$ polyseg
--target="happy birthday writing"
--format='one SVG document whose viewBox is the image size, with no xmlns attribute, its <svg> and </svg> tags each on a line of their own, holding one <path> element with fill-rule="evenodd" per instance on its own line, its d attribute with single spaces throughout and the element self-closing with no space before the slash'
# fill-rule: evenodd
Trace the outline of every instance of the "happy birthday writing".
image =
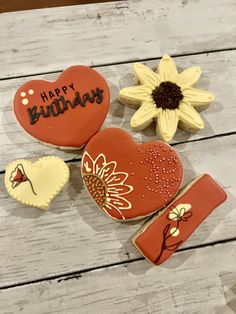
<svg viewBox="0 0 236 314">
<path fill-rule="evenodd" d="M 75 96 L 73 100 L 65 100 L 64 96 L 61 95 L 59 98 L 54 99 L 50 105 L 44 106 L 38 106 L 36 105 L 32 107 L 27 109 L 30 122 L 31 125 L 35 124 L 41 117 L 46 118 L 51 117 L 55 117 L 63 113 L 70 108 L 73 109 L 78 106 L 85 107 L 87 102 L 92 103 L 96 102 L 97 104 L 101 104 L 103 100 L 103 90 L 97 87 L 95 90 L 91 89 L 91 91 L 87 92 L 82 95 L 77 91 L 75 91 Z M 60 95 L 61 91 L 66 95 L 67 93 L 67 87 L 63 86 L 61 89 L 57 88 L 53 91 L 49 91 L 47 95 L 46 92 L 40 94 L 43 101 L 53 98 Z M 73 90 L 75 90 L 73 84 L 70 84 L 69 87 Z"/>
<path fill-rule="evenodd" d="M 52 99 L 56 97 L 59 97 L 62 92 L 66 95 L 68 91 L 68 90 L 73 89 L 71 90 L 75 91 L 74 84 L 72 83 L 67 85 L 65 85 L 60 88 L 56 88 L 52 91 L 44 92 L 40 93 L 41 99 L 42 97 L 43 102 L 48 101 L 50 99 Z"/>
</svg>

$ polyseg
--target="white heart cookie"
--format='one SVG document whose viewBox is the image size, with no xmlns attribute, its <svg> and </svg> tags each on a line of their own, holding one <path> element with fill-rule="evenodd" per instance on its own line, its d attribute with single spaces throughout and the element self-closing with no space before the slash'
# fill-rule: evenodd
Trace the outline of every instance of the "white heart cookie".
<svg viewBox="0 0 236 314">
<path fill-rule="evenodd" d="M 65 162 L 58 157 L 50 156 L 45 156 L 33 163 L 25 159 L 17 160 L 7 166 L 5 174 L 5 185 L 10 195 L 18 201 L 26 205 L 37 207 L 43 209 L 48 209 L 49 205 L 52 200 L 62 189 L 69 179 L 69 169 Z"/>
</svg>

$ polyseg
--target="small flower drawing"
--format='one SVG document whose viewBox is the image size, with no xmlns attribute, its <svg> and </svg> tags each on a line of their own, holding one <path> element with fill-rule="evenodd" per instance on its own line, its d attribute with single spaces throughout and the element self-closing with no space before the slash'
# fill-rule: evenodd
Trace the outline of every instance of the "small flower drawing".
<svg viewBox="0 0 236 314">
<path fill-rule="evenodd" d="M 166 250 L 170 251 L 174 251 L 182 244 L 183 240 L 181 240 L 173 244 L 168 244 L 168 240 L 172 237 L 178 237 L 180 233 L 180 223 L 183 222 L 187 222 L 190 217 L 192 216 L 192 212 L 190 211 L 191 207 L 191 204 L 179 204 L 171 209 L 167 216 L 167 219 L 172 220 L 170 221 L 175 222 L 175 226 L 174 226 L 170 223 L 166 225 L 163 231 L 163 240 L 160 253 L 156 259 L 155 259 L 154 263 L 157 264 L 160 260 L 164 251 Z"/>
<path fill-rule="evenodd" d="M 175 236 L 174 237 L 178 236 L 180 232 L 178 228 L 176 227 L 172 227 L 174 228 L 171 228 L 170 232 L 171 236 Z"/>
<path fill-rule="evenodd" d="M 29 183 L 31 187 L 31 191 L 32 189 L 33 194 L 37 195 L 34 190 L 33 185 L 31 181 L 27 176 L 24 169 L 23 164 L 18 164 L 15 169 L 11 172 L 11 175 L 9 179 L 12 184 L 12 187 L 13 189 L 20 185 L 21 183 L 25 182 L 29 182 Z"/>
<path fill-rule="evenodd" d="M 186 220 L 192 216 L 192 213 L 188 210 L 191 209 L 191 205 L 189 204 L 179 204 L 179 205 L 173 208 L 173 210 L 171 210 L 168 216 L 168 219 L 178 221 L 182 220 L 183 221 L 188 221 Z"/>
</svg>

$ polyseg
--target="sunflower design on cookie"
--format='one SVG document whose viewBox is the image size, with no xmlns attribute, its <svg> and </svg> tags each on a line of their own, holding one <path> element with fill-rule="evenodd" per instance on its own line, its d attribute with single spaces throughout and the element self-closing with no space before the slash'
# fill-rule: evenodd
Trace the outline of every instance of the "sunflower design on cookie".
<svg viewBox="0 0 236 314">
<path fill-rule="evenodd" d="M 123 220 L 125 219 L 122 213 L 123 210 L 129 209 L 132 207 L 130 202 L 125 198 L 125 195 L 133 191 L 133 186 L 125 184 L 126 179 L 128 178 L 128 174 L 124 172 L 116 172 L 117 162 L 113 161 L 108 162 L 104 154 L 100 153 L 94 161 L 91 156 L 86 152 L 85 152 L 82 159 L 83 171 L 83 179 L 86 186 L 89 192 L 92 196 L 97 204 L 101 208 L 109 215 L 108 210 L 114 209 L 119 213 Z"/>
<path fill-rule="evenodd" d="M 181 128 L 190 132 L 200 130 L 204 128 L 204 122 L 195 108 L 199 108 L 204 107 L 214 100 L 214 95 L 210 92 L 194 88 L 193 85 L 199 80 L 201 73 L 201 68 L 197 66 L 190 67 L 179 74 L 172 58 L 168 55 L 164 55 L 159 63 L 156 73 L 144 65 L 138 63 L 134 64 L 134 72 L 140 85 L 124 88 L 120 90 L 119 94 L 121 102 L 139 108 L 132 117 L 131 122 L 131 126 L 136 130 L 141 130 L 146 127 L 155 119 L 157 123 L 157 133 L 165 142 L 169 142 L 174 136 L 178 126 Z"/>
</svg>

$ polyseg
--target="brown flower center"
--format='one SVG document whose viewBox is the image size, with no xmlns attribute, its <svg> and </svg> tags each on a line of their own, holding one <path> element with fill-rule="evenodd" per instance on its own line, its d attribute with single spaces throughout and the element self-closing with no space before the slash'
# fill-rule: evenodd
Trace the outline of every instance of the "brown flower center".
<svg viewBox="0 0 236 314">
<path fill-rule="evenodd" d="M 85 174 L 83 178 L 84 178 L 84 181 L 89 192 L 94 199 L 100 208 L 106 205 L 106 186 L 103 180 L 99 177 L 93 174 Z"/>
<path fill-rule="evenodd" d="M 181 88 L 176 84 L 169 81 L 164 81 L 166 82 L 163 82 L 152 91 L 152 97 L 156 105 L 156 107 L 166 109 L 175 109 L 179 107 L 179 102 L 183 99 L 183 95 L 181 91 Z"/>
</svg>

